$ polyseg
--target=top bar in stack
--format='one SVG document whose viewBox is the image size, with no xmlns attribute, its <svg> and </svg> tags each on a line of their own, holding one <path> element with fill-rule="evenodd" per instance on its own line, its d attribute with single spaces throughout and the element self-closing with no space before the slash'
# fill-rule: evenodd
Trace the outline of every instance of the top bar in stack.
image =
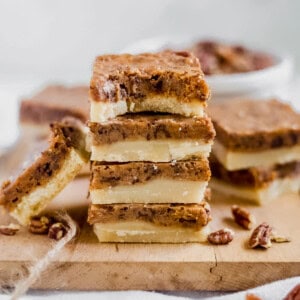
<svg viewBox="0 0 300 300">
<path fill-rule="evenodd" d="M 188 52 L 176 52 L 166 51 L 162 53 L 133 55 L 128 54 L 118 55 L 106 55 L 98 57 L 95 62 L 93 74 L 90 85 L 91 117 L 91 122 L 102 122 L 120 115 L 130 112 L 143 112 L 147 111 L 178 114 L 186 116 L 204 116 L 204 110 L 206 103 L 210 96 L 210 91 L 206 83 L 197 58 Z"/>
<path fill-rule="evenodd" d="M 213 147 L 213 155 L 210 162 L 213 178 L 212 186 L 227 193 L 261 203 L 271 200 L 287 192 L 297 192 L 300 187 L 300 115 L 288 105 L 273 99 L 257 101 L 258 100 L 232 100 L 228 102 L 210 106 L 209 111 L 217 133 L 217 137 Z"/>
</svg>

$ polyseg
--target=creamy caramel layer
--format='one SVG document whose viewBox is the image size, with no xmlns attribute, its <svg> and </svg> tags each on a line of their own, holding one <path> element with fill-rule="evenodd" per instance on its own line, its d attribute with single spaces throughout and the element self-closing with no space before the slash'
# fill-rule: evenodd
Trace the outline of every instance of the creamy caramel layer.
<svg viewBox="0 0 300 300">
<path fill-rule="evenodd" d="M 283 164 L 291 162 L 300 160 L 300 145 L 289 147 L 285 147 L 274 149 L 255 152 L 247 152 L 233 151 L 229 150 L 222 145 L 219 141 L 215 141 L 214 143 L 212 152 L 225 168 L 230 171 L 249 168 L 251 167 L 270 166 L 277 164 Z"/>
<path fill-rule="evenodd" d="M 153 140 L 147 141 L 143 140 L 139 141 L 124 141 L 110 144 L 96 145 L 91 145 L 91 158 L 93 161 L 118 162 L 140 161 L 163 162 L 169 162 L 173 160 L 184 160 L 192 158 L 194 159 L 203 157 L 207 158 L 211 150 L 211 143 L 204 143 L 200 141 L 189 141 L 165 139 L 166 140 Z"/>
<path fill-rule="evenodd" d="M 184 180 L 161 179 L 157 179 L 143 183 L 132 185 L 121 185 L 100 189 L 90 189 L 90 200 L 94 204 L 130 203 L 199 203 L 203 201 L 204 196 L 207 185 L 207 182 L 192 181 Z"/>
<path fill-rule="evenodd" d="M 98 238 L 99 242 L 111 242 L 134 243 L 177 243 L 200 242 L 206 241 L 209 230 L 208 226 L 203 227 L 199 230 L 195 230 L 190 228 L 182 228 L 177 226 L 171 227 L 166 227 L 152 224 L 141 221 L 134 221 L 132 222 L 123 222 L 100 224 L 95 224 L 93 228 L 95 233 Z"/>
<path fill-rule="evenodd" d="M 216 190 L 228 195 L 232 195 L 232 196 L 250 201 L 260 205 L 270 202 L 281 196 L 285 194 L 292 193 L 298 193 L 300 188 L 300 176 L 293 178 L 288 178 L 275 180 L 270 184 L 266 187 L 262 188 L 249 188 L 241 187 L 236 185 L 232 185 L 223 181 L 213 178 L 211 179 L 210 183 L 210 187 L 214 190 Z"/>
</svg>

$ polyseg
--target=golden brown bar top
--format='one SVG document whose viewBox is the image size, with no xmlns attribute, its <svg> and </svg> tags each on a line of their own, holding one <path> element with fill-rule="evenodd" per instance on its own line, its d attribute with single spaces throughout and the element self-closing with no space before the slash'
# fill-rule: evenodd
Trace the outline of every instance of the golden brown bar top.
<svg viewBox="0 0 300 300">
<path fill-rule="evenodd" d="M 216 131 L 216 139 L 228 149 L 235 151 L 258 151 L 284 147 L 288 147 L 296 145 L 300 145 L 300 114 L 293 110 L 289 105 L 274 99 L 268 100 L 258 100 L 241 99 L 237 100 L 233 100 L 223 103 L 210 105 L 208 109 L 208 113 L 212 120 Z"/>
<path fill-rule="evenodd" d="M 122 99 L 130 100 L 134 103 L 138 99 L 149 98 L 156 96 L 173 97 L 177 99 L 181 102 L 189 102 L 192 100 L 197 100 L 201 102 L 207 101 L 210 95 L 210 91 L 203 77 L 199 62 L 195 56 L 188 52 L 179 52 L 165 51 L 158 53 L 147 53 L 135 55 L 128 54 L 114 55 L 105 55 L 97 57 L 94 64 L 93 75 L 90 84 L 90 97 L 92 101 L 111 102 L 117 102 Z"/>
</svg>

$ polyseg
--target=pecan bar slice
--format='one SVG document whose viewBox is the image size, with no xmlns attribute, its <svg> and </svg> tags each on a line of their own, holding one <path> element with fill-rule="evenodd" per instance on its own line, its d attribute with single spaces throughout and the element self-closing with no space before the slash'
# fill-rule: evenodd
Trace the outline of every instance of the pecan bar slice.
<svg viewBox="0 0 300 300">
<path fill-rule="evenodd" d="M 95 61 L 92 78 L 90 84 L 90 91 L 91 113 L 90 118 L 92 122 L 102 122 L 115 117 L 130 112 L 141 112 L 146 111 L 170 113 L 188 116 L 204 116 L 204 110 L 206 103 L 210 96 L 210 91 L 206 83 L 197 58 L 189 52 L 179 52 L 166 51 L 158 53 L 147 53 L 135 55 L 126 54 L 116 55 L 106 55 L 97 57 Z"/>
<path fill-rule="evenodd" d="M 12 216 L 24 225 L 28 224 L 33 216 L 38 215 L 45 207 L 80 171 L 83 166 L 87 163 L 89 156 L 85 149 L 85 135 L 78 120 L 70 119 L 63 122 L 51 125 L 52 135 L 48 149 L 40 154 L 38 158 L 18 176 L 13 181 L 9 180 L 3 183 L 0 192 L 0 203 L 3 204 Z"/>
</svg>

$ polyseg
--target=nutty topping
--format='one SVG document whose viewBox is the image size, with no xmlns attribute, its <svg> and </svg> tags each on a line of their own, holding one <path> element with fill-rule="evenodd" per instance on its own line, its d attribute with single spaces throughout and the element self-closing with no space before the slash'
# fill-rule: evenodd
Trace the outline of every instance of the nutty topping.
<svg viewBox="0 0 300 300">
<path fill-rule="evenodd" d="M 300 298 L 300 284 L 299 284 L 295 286 L 286 296 L 283 300 L 299 300 Z"/>
<path fill-rule="evenodd" d="M 246 229 L 250 230 L 256 222 L 255 217 L 248 211 L 236 205 L 233 205 L 231 209 L 235 222 L 242 227 Z"/>
<path fill-rule="evenodd" d="M 210 233 L 208 236 L 208 240 L 211 244 L 218 245 L 222 245 L 230 243 L 233 239 L 234 235 L 234 233 L 232 230 L 226 228 Z"/>
<path fill-rule="evenodd" d="M 57 241 L 64 237 L 68 230 L 68 227 L 63 224 L 64 223 L 58 222 L 56 223 L 55 223 L 49 228 L 48 237 L 52 239 L 57 240 Z"/>
<path fill-rule="evenodd" d="M 29 231 L 34 234 L 47 234 L 51 225 L 52 225 L 54 221 L 52 217 L 48 216 L 36 216 L 31 219 L 29 225 Z"/>
<path fill-rule="evenodd" d="M 0 228 L 0 233 L 4 235 L 11 236 L 15 235 L 20 229 L 20 226 L 18 224 L 14 224 L 12 223 L 8 225 L 1 225 Z"/>
<path fill-rule="evenodd" d="M 259 247 L 266 248 L 266 249 L 271 247 L 272 243 L 271 244 L 271 239 L 272 227 L 271 227 L 265 222 L 264 222 L 254 229 L 254 230 L 249 240 L 249 247 L 251 248 L 255 248 Z"/>
</svg>

